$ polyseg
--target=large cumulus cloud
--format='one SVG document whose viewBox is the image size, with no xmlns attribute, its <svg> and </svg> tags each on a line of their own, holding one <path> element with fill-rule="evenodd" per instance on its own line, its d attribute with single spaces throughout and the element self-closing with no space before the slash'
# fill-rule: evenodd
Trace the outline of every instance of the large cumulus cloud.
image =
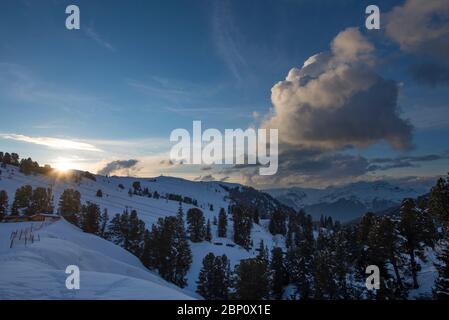
<svg viewBox="0 0 449 320">
<path fill-rule="evenodd" d="M 317 147 L 329 150 L 337 150 L 348 146 L 365 147 L 382 140 L 388 141 L 393 148 L 404 150 L 411 148 L 412 128 L 408 122 L 400 117 L 397 103 L 398 85 L 393 81 L 384 79 L 371 68 L 375 63 L 374 48 L 363 36 L 357 28 L 348 28 L 337 35 L 331 45 L 331 51 L 313 56 L 306 61 L 302 68 L 292 68 L 285 79 L 277 83 L 272 89 L 271 99 L 274 109 L 263 124 L 264 127 L 279 129 L 279 137 L 282 143 L 302 148 Z"/>
</svg>

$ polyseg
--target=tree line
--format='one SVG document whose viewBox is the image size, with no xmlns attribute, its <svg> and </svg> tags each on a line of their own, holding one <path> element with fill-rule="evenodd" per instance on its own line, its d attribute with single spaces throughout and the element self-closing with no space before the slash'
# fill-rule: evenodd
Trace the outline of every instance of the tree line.
<svg viewBox="0 0 449 320">
<path fill-rule="evenodd" d="M 317 223 L 313 222 L 312 217 L 301 210 L 297 212 L 277 210 L 271 215 L 268 228 L 272 235 L 280 234 L 285 237 L 286 249 L 273 247 L 270 253 L 261 241 L 258 248 L 259 253 L 256 258 L 241 260 L 231 271 L 231 260 L 225 256 L 216 256 L 211 252 L 204 257 L 197 288 L 198 293 L 208 299 L 279 299 L 283 298 L 304 299 L 406 299 L 410 291 L 421 287 L 418 274 L 427 258 L 426 250 L 435 250 L 437 254 L 436 264 L 437 276 L 433 288 L 433 296 L 438 299 L 449 298 L 449 176 L 438 180 L 428 196 L 417 199 L 404 199 L 397 214 L 380 216 L 370 213 L 365 214 L 358 223 L 342 225 L 325 216 Z M 192 262 L 190 242 L 212 241 L 211 223 L 199 208 L 190 208 L 184 216 L 181 202 L 176 216 L 161 218 L 148 229 L 135 211 L 126 209 L 110 219 L 106 210 L 102 212 L 99 206 L 90 202 L 81 204 L 81 195 L 77 190 L 67 189 L 61 195 L 58 205 L 58 212 L 86 232 L 93 233 L 119 245 L 137 256 L 146 267 L 157 272 L 165 279 L 181 287 L 187 286 L 186 276 Z M 260 223 L 257 211 L 234 204 L 226 211 L 222 208 L 212 222 L 217 228 L 217 237 L 227 237 L 230 232 L 228 220 L 233 220 L 232 237 L 235 243 L 247 249 L 253 247 L 251 232 L 254 223 Z M 52 189 L 24 186 L 17 189 L 10 211 L 11 215 L 41 213 L 54 213 Z M 380 273 L 380 290 L 367 291 L 365 287 L 367 265 L 378 265 Z M 0 218 L 8 213 L 8 195 L 3 189 L 0 193 Z"/>
</svg>

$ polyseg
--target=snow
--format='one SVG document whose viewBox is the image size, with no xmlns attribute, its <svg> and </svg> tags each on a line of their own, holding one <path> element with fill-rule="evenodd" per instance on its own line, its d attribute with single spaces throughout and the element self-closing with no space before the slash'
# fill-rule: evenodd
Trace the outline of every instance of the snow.
<svg viewBox="0 0 449 320">
<path fill-rule="evenodd" d="M 158 218 L 176 215 L 180 203 L 161 198 L 157 199 L 134 195 L 130 197 L 127 192 L 135 181 L 139 181 L 142 189 L 149 188 L 150 192 L 157 191 L 162 197 L 167 193 L 178 194 L 196 199 L 205 216 L 211 222 L 212 242 L 190 243 L 193 256 L 193 263 L 187 275 L 188 285 L 183 291 L 163 290 L 156 290 L 157 294 L 151 293 L 151 287 L 156 284 L 143 281 L 150 275 L 167 286 L 167 283 L 143 267 L 136 257 L 112 244 L 95 236 L 83 233 L 64 221 L 58 222 L 39 233 L 42 241 L 22 249 L 14 248 L 14 252 L 19 251 L 19 255 L 11 254 L 8 240 L 4 238 L 1 243 L 9 247 L 0 253 L 0 261 L 16 260 L 23 261 L 17 269 L 14 263 L 3 264 L 0 269 L 8 268 L 0 278 L 0 298 L 15 298 L 17 294 L 23 298 L 38 298 L 42 294 L 44 298 L 72 297 L 76 298 L 111 299 L 118 297 L 129 299 L 139 298 L 146 299 L 168 298 L 173 299 L 181 298 L 183 293 L 193 297 L 199 297 L 195 292 L 198 278 L 204 256 L 211 252 L 217 255 L 227 254 L 233 268 L 240 260 L 257 256 L 257 250 L 261 239 L 270 250 L 274 245 L 285 249 L 285 242 L 282 236 L 273 237 L 267 230 L 268 221 L 261 220 L 261 225 L 254 224 L 251 235 L 254 245 L 254 249 L 246 250 L 232 242 L 233 221 L 228 214 L 228 238 L 217 238 L 217 226 L 212 224 L 214 217 L 218 217 L 219 210 L 223 207 L 226 211 L 230 203 L 229 194 L 222 186 L 233 187 L 238 185 L 218 182 L 197 182 L 171 177 L 141 178 L 96 176 L 96 181 L 83 178 L 79 184 L 67 179 L 56 179 L 48 176 L 36 175 L 25 176 L 15 167 L 9 165 L 0 177 L 0 190 L 7 190 L 11 205 L 17 188 L 27 184 L 33 187 L 51 187 L 54 195 L 54 204 L 56 209 L 60 195 L 66 189 L 71 188 L 80 191 L 82 203 L 89 201 L 98 204 L 102 209 L 107 209 L 110 218 L 128 208 L 137 210 L 139 218 L 144 221 L 148 230 Z M 83 273 L 83 286 L 81 292 L 73 293 L 65 288 L 65 266 L 78 263 Z M 2 237 L 8 237 L 13 230 L 26 227 L 26 223 L 0 224 Z M 40 286 L 45 282 L 57 283 L 56 287 L 48 288 Z M 194 206 L 182 203 L 184 214 Z M 21 281 L 9 281 L 7 286 L 1 285 L 2 281 L 6 281 L 12 277 Z M 99 188 L 104 193 L 102 198 L 96 197 L 96 193 Z M 102 243 L 100 248 L 92 247 L 92 243 Z M 121 294 L 111 289 L 117 287 L 124 292 Z M 111 258 L 115 260 L 113 264 L 107 261 Z M 126 278 L 130 269 L 132 277 Z M 139 288 L 146 288 L 145 295 Z M 211 203 L 214 210 L 208 209 Z M 124 189 L 119 188 L 119 184 L 123 185 Z M 132 287 L 125 287 L 133 282 Z M 170 288 L 178 288 L 170 284 Z M 40 248 L 45 243 L 45 249 Z"/>
<path fill-rule="evenodd" d="M 305 188 L 295 187 L 289 188 L 269 189 L 265 191 L 277 198 L 288 198 L 298 209 L 305 206 L 323 203 L 331 203 L 342 199 L 358 201 L 370 208 L 375 200 L 390 201 L 400 203 L 404 198 L 409 197 L 415 198 L 428 192 L 431 186 L 427 183 L 418 183 L 414 185 L 395 185 L 391 183 L 383 181 L 376 181 L 370 182 L 366 181 L 362 181 L 340 186 L 331 186 L 324 189 Z"/>
<path fill-rule="evenodd" d="M 234 187 L 238 185 L 218 182 L 197 182 L 171 177 L 142 178 L 96 176 L 96 181 L 84 178 L 78 183 L 68 180 L 38 175 L 26 176 L 20 173 L 16 167 L 8 166 L 0 176 L 0 190 L 6 190 L 12 203 L 16 189 L 27 184 L 37 187 L 51 187 L 54 195 L 55 208 L 64 189 L 73 188 L 81 193 L 82 202 L 91 201 L 108 210 L 110 218 L 126 209 L 135 209 L 148 228 L 159 218 L 176 215 L 179 207 L 179 202 L 133 195 L 131 198 L 128 194 L 133 182 L 139 181 L 142 188 L 148 188 L 152 192 L 157 191 L 162 197 L 167 193 L 177 194 L 196 199 L 205 216 L 211 222 L 212 242 L 190 243 L 193 256 L 192 265 L 187 275 L 188 284 L 186 288 L 182 289 L 161 279 L 157 274 L 146 269 L 135 256 L 110 242 L 93 235 L 84 233 L 64 220 L 58 221 L 35 232 L 35 239 L 38 233 L 41 241 L 25 245 L 23 240 L 18 242 L 10 249 L 10 235 L 12 231 L 28 228 L 33 224 L 35 229 L 41 222 L 0 223 L 0 299 L 190 299 L 201 298 L 195 293 L 197 280 L 204 256 L 210 252 L 219 255 L 225 254 L 230 260 L 232 269 L 240 260 L 257 256 L 259 243 L 262 239 L 270 251 L 275 245 L 285 250 L 285 238 L 279 235 L 273 236 L 267 231 L 268 220 L 261 220 L 260 225 L 254 224 L 251 236 L 254 246 L 251 250 L 246 250 L 232 242 L 233 221 L 228 214 L 228 230 L 226 239 L 217 237 L 217 226 L 212 224 L 213 218 L 218 216 L 220 208 L 227 210 L 230 203 L 228 191 L 221 186 Z M 372 199 L 376 189 L 377 195 L 391 199 L 399 199 L 405 194 L 410 194 L 412 189 L 398 189 L 387 184 L 359 184 L 360 190 L 355 183 L 342 189 L 332 188 L 327 191 L 319 191 L 320 196 L 309 190 L 306 195 L 312 201 L 335 199 L 352 194 L 365 201 Z M 426 263 L 421 262 L 422 268 L 418 276 L 420 289 L 410 291 L 410 298 L 429 297 L 436 273 L 433 263 L 435 259 L 433 251 L 427 250 L 428 259 Z M 68 290 L 65 286 L 65 268 L 71 264 L 79 265 L 81 272 L 81 290 Z M 284 297 L 289 298 L 294 290 L 290 285 Z M 98 189 L 103 190 L 103 198 L 95 197 Z M 182 204 L 184 213 L 194 205 Z M 123 185 L 124 189 L 118 188 L 119 184 Z M 214 210 L 208 209 L 211 203 Z"/>
<path fill-rule="evenodd" d="M 40 240 L 26 246 L 23 242 L 16 243 L 10 249 L 10 235 L 12 231 L 29 228 L 33 225 L 35 229 L 40 224 L 31 222 L 15 223 L 0 223 L 0 299 L 193 299 L 195 296 L 163 280 L 157 275 L 145 268 L 135 256 L 110 242 L 91 234 L 85 233 L 64 220 L 60 220 L 35 232 L 35 238 L 39 234 Z M 65 285 L 66 277 L 65 270 L 68 265 L 77 265 L 80 270 L 80 290 L 68 290 Z"/>
</svg>

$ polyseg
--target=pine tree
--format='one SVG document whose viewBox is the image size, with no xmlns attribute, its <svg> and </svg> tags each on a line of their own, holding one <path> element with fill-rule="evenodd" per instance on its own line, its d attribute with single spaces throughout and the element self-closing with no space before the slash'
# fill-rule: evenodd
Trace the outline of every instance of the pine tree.
<svg viewBox="0 0 449 320">
<path fill-rule="evenodd" d="M 368 244 L 368 238 L 370 231 L 373 227 L 375 223 L 375 215 L 372 213 L 366 213 L 362 218 L 355 232 L 355 246 L 354 250 L 356 253 L 355 262 L 356 274 L 357 280 L 361 282 L 365 281 L 366 277 L 365 271 L 367 266 L 371 264 L 368 262 L 369 254 L 367 250 Z"/>
<path fill-rule="evenodd" d="M 99 235 L 102 237 L 107 239 L 107 230 L 106 230 L 109 219 L 108 212 L 106 208 L 105 208 L 102 215 L 101 216 L 100 220 L 101 222 L 100 231 Z"/>
<path fill-rule="evenodd" d="M 286 218 L 284 213 L 280 210 L 274 210 L 276 211 L 272 212 L 269 224 L 269 229 L 270 233 L 274 235 L 278 234 L 285 235 L 286 233 L 286 224 L 285 226 Z"/>
<path fill-rule="evenodd" d="M 17 215 L 21 212 L 25 213 L 26 214 L 31 214 L 31 207 L 30 209 L 33 194 L 33 190 L 31 186 L 30 185 L 26 185 L 21 187 L 16 190 L 15 195 L 14 201 L 12 205 L 11 211 L 11 215 Z"/>
<path fill-rule="evenodd" d="M 223 237 L 224 239 L 227 235 L 227 216 L 225 210 L 222 208 L 221 208 L 219 213 L 218 224 L 218 237 Z"/>
<path fill-rule="evenodd" d="M 75 225 L 78 225 L 78 216 L 81 210 L 81 197 L 80 193 L 76 190 L 72 189 L 65 189 L 60 198 L 59 203 L 59 207 L 58 211 L 66 220 Z"/>
<path fill-rule="evenodd" d="M 413 199 L 404 199 L 401 208 L 401 219 L 399 227 L 400 232 L 404 240 L 402 246 L 405 253 L 409 255 L 410 265 L 410 271 L 412 275 L 413 283 L 413 288 L 418 288 L 419 286 L 417 276 L 420 267 L 416 259 L 418 257 L 423 261 L 425 261 L 424 248 L 425 242 L 429 243 L 428 234 L 427 232 L 423 232 L 423 227 L 429 223 L 426 218 L 423 221 L 423 217 L 418 211 L 415 203 Z"/>
<path fill-rule="evenodd" d="M 256 207 L 255 211 L 254 209 L 253 220 L 255 224 L 259 224 L 260 222 L 260 217 L 258 209 Z"/>
<path fill-rule="evenodd" d="M 163 278 L 183 288 L 187 284 L 186 275 L 192 262 L 192 254 L 188 243 L 184 225 L 182 225 L 177 217 L 167 217 L 158 219 L 157 225 L 153 225 L 151 232 L 145 236 L 143 248 L 143 253 L 142 260 L 146 266 L 152 269 L 156 269 Z"/>
<path fill-rule="evenodd" d="M 226 255 L 221 256 L 216 256 L 212 253 L 208 253 L 203 260 L 203 265 L 199 275 L 198 284 L 196 292 L 206 299 L 211 300 L 223 300 L 228 299 L 230 284 L 231 286 L 231 280 L 230 263 L 226 256 Z"/>
<path fill-rule="evenodd" d="M 106 237 L 107 239 L 120 246 L 123 246 L 124 240 L 122 233 L 121 221 L 121 217 L 120 214 L 116 214 L 112 219 L 107 228 Z"/>
<path fill-rule="evenodd" d="M 297 231 L 294 236 L 293 244 L 289 248 L 287 255 L 287 263 L 290 276 L 290 280 L 295 286 L 297 295 L 302 299 L 309 299 L 313 297 L 314 272 L 313 274 L 314 259 L 315 241 L 313 235 L 313 228 L 311 215 L 304 218 L 302 226 Z"/>
<path fill-rule="evenodd" d="M 184 214 L 182 206 L 182 202 L 179 202 L 178 213 L 177 211 L 177 216 L 179 223 L 182 223 L 180 224 L 184 225 Z"/>
<path fill-rule="evenodd" d="M 0 193 L 0 221 L 7 215 L 8 205 L 8 195 L 6 191 L 5 190 L 1 190 Z"/>
<path fill-rule="evenodd" d="M 274 247 L 272 250 L 271 255 L 272 258 L 270 263 L 271 283 L 271 295 L 274 299 L 281 300 L 283 296 L 284 291 L 284 287 L 288 284 L 288 274 L 284 260 L 283 256 L 282 249 L 278 247 Z"/>
<path fill-rule="evenodd" d="M 206 231 L 205 240 L 209 242 L 211 242 L 212 238 L 211 227 L 210 221 L 208 218 L 206 226 Z"/>
<path fill-rule="evenodd" d="M 154 244 L 152 241 L 152 235 L 148 229 L 146 229 L 144 233 L 143 241 L 143 245 L 140 258 L 141 261 L 144 266 L 150 269 L 152 269 L 156 267 L 155 258 L 153 254 L 154 252 L 153 248 Z M 154 224 L 152 228 L 155 228 Z"/>
<path fill-rule="evenodd" d="M 24 174 L 25 175 L 29 175 L 33 172 L 37 172 L 39 168 L 39 164 L 38 166 L 37 162 L 33 162 L 31 158 L 27 158 L 29 159 L 22 159 L 20 162 L 19 168 L 20 172 Z"/>
<path fill-rule="evenodd" d="M 213 294 L 213 290 L 212 279 L 212 275 L 214 268 L 215 256 L 211 251 L 203 258 L 202 265 L 197 283 L 198 283 L 196 292 L 204 298 L 208 300 L 212 300 Z"/>
<path fill-rule="evenodd" d="M 32 214 L 42 213 L 47 214 L 52 214 L 53 212 L 53 205 L 52 190 L 50 189 L 46 189 L 41 187 L 37 187 L 33 192 L 30 205 L 30 209 L 29 213 Z"/>
<path fill-rule="evenodd" d="M 382 242 L 386 257 L 393 267 L 395 275 L 396 281 L 396 285 L 398 286 L 398 290 L 403 290 L 404 288 L 403 282 L 401 276 L 402 270 L 402 266 L 404 262 L 401 255 L 400 246 L 399 232 L 395 224 L 390 217 L 383 217 L 379 225 L 378 231 L 376 237 Z"/>
<path fill-rule="evenodd" d="M 103 197 L 103 193 L 101 189 L 98 189 L 96 193 L 96 197 L 102 198 Z"/>
<path fill-rule="evenodd" d="M 137 256 L 141 256 L 141 250 L 143 246 L 143 240 L 145 229 L 145 224 L 142 220 L 138 219 L 137 211 L 132 210 L 129 216 L 128 224 L 127 245 L 128 246 L 124 248 Z"/>
<path fill-rule="evenodd" d="M 81 226 L 83 231 L 88 233 L 99 234 L 100 228 L 100 210 L 99 206 L 93 203 L 87 202 L 87 204 L 82 206 L 82 213 Z"/>
<path fill-rule="evenodd" d="M 286 242 L 286 246 L 289 247 L 293 245 L 296 233 L 298 233 L 301 226 L 304 222 L 306 218 L 306 214 L 305 213 L 302 209 L 298 212 L 289 212 L 288 219 L 287 229 Z"/>
<path fill-rule="evenodd" d="M 234 242 L 239 245 L 246 249 L 249 249 L 251 245 L 251 237 L 252 219 L 251 215 L 249 215 L 247 210 L 243 210 L 240 206 L 234 206 L 233 209 Z"/>
<path fill-rule="evenodd" d="M 203 213 L 200 209 L 196 208 L 192 208 L 188 210 L 187 215 L 188 230 L 191 242 L 200 242 L 205 240 L 206 232 L 205 221 Z"/>
<path fill-rule="evenodd" d="M 266 263 L 268 263 L 269 260 L 267 248 L 265 247 L 263 239 L 261 239 L 259 243 L 258 253 L 257 258 L 264 261 Z"/>
<path fill-rule="evenodd" d="M 435 262 L 435 266 L 438 272 L 438 276 L 435 281 L 433 289 L 433 295 L 435 299 L 445 300 L 449 300 L 449 236 L 446 231 L 444 240 L 441 243 L 440 249 L 437 258 L 438 262 Z"/>
<path fill-rule="evenodd" d="M 333 236 L 334 246 L 334 262 L 335 264 L 333 272 L 335 273 L 336 291 L 335 299 L 340 299 L 347 300 L 352 298 L 355 299 L 352 286 L 351 280 L 350 280 L 353 275 L 352 272 L 352 263 L 354 259 L 354 255 L 352 254 L 350 246 L 351 231 L 350 227 L 348 228 L 342 228 L 337 231 Z"/>
<path fill-rule="evenodd" d="M 185 227 L 183 222 L 178 219 L 177 218 L 174 239 L 174 247 L 176 251 L 175 275 L 174 279 L 174 283 L 181 287 L 187 286 L 187 281 L 185 277 L 192 263 L 192 253 L 187 239 L 187 235 Z"/>
<path fill-rule="evenodd" d="M 316 249 L 314 253 L 313 264 L 313 277 L 314 299 L 330 299 L 330 300 L 334 299 L 337 293 L 337 286 L 335 276 L 335 270 L 336 268 L 334 256 L 334 248 L 331 236 L 328 230 L 321 229 L 316 242 Z"/>
<path fill-rule="evenodd" d="M 268 299 L 270 290 L 268 265 L 260 259 L 254 258 L 252 259 L 245 259 L 240 261 L 240 264 L 235 267 L 235 295 L 237 299 L 244 300 L 259 300 Z"/>
<path fill-rule="evenodd" d="M 449 228 L 449 175 L 445 178 L 440 178 L 432 189 L 429 198 L 429 210 L 434 216 L 438 217 L 441 222 Z"/>
<path fill-rule="evenodd" d="M 136 182 L 133 182 L 132 186 L 134 191 L 132 192 L 136 195 L 142 194 L 141 193 L 142 190 L 141 185 L 139 181 L 134 181 Z"/>
</svg>

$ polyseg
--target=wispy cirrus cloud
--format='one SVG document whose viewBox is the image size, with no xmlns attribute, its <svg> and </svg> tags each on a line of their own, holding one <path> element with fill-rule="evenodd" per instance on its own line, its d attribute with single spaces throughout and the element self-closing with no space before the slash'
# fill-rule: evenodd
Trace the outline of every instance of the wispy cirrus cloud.
<svg viewBox="0 0 449 320">
<path fill-rule="evenodd" d="M 248 65 L 246 59 L 242 53 L 241 46 L 242 41 L 239 30 L 238 30 L 231 14 L 230 5 L 228 1 L 218 1 L 215 5 L 212 23 L 214 40 L 218 53 L 230 71 L 239 82 L 243 79 L 242 71 L 246 69 Z"/>
<path fill-rule="evenodd" d="M 96 42 L 96 43 L 110 51 L 116 51 L 116 49 L 111 43 L 106 40 L 92 27 L 84 27 L 82 28 L 87 36 Z"/>
<path fill-rule="evenodd" d="M 91 111 L 95 110 L 121 111 L 122 107 L 109 102 L 95 94 L 89 93 L 71 88 L 67 88 L 41 78 L 28 68 L 22 65 L 13 63 L 0 62 L 0 92 L 3 97 L 14 102 L 23 102 L 30 106 L 45 106 L 57 108 L 64 110 L 69 113 L 82 117 L 86 115 L 86 110 Z"/>
<path fill-rule="evenodd" d="M 0 134 L 0 138 L 5 139 L 19 141 L 38 145 L 42 145 L 53 149 L 70 150 L 75 150 L 96 152 L 100 152 L 104 151 L 93 145 L 89 143 L 72 140 L 48 137 L 34 137 L 18 134 L 5 134 Z"/>
</svg>

